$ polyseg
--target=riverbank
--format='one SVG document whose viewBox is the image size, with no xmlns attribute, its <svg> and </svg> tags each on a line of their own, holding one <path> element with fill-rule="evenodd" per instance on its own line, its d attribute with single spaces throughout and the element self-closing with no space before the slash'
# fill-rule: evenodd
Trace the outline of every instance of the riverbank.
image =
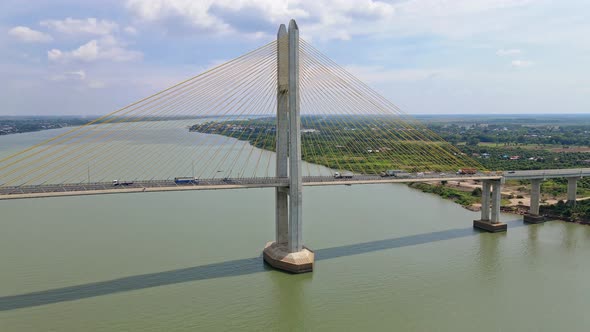
<svg viewBox="0 0 590 332">
<path fill-rule="evenodd" d="M 471 211 L 481 211 L 481 184 L 476 181 L 467 180 L 469 181 L 449 181 L 425 183 L 409 183 L 408 186 L 426 193 L 431 193 L 452 201 Z M 542 199 L 541 213 L 551 219 L 559 220 L 586 225 L 590 225 L 590 202 L 587 197 L 578 199 L 578 203 L 575 208 L 568 206 L 560 196 L 553 199 Z M 521 186 L 507 184 L 503 189 L 501 211 L 507 213 L 518 215 L 523 215 L 527 214 L 530 208 L 530 190 Z"/>
</svg>

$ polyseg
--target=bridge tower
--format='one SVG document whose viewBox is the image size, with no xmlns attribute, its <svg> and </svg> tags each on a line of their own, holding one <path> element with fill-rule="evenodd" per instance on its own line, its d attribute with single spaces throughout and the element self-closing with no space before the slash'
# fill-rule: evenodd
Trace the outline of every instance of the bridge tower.
<svg viewBox="0 0 590 332">
<path fill-rule="evenodd" d="M 302 192 L 300 112 L 299 73 L 299 30 L 295 20 L 290 20 L 288 32 L 284 24 L 280 26 L 277 36 L 277 114 L 276 137 L 276 177 L 288 179 L 288 188 L 282 187 L 276 188 L 276 238 L 274 242 L 267 243 L 263 251 L 264 260 L 273 267 L 293 273 L 309 272 L 313 270 L 314 253 L 302 245 Z"/>
</svg>

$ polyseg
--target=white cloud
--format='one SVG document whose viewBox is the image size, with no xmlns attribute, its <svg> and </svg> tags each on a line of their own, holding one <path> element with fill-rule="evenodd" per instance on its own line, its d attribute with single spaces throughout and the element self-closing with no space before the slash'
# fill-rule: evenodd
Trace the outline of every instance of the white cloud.
<svg viewBox="0 0 590 332">
<path fill-rule="evenodd" d="M 515 67 L 523 68 L 524 67 L 530 67 L 530 66 L 534 65 L 534 63 L 530 61 L 526 60 L 513 60 L 511 63 L 512 66 Z"/>
<path fill-rule="evenodd" d="M 107 87 L 106 83 L 100 80 L 93 79 L 89 79 L 85 71 L 81 69 L 76 71 L 70 71 L 54 75 L 49 77 L 50 81 L 66 83 L 73 83 L 73 87 L 79 88 L 101 89 Z"/>
<path fill-rule="evenodd" d="M 159 21 L 171 18 L 183 18 L 196 27 L 211 30 L 223 32 L 230 30 L 228 25 L 218 18 L 208 13 L 213 1 L 169 0 L 127 0 L 127 7 L 137 16 L 141 19 L 147 21 Z"/>
<path fill-rule="evenodd" d="M 94 89 L 101 89 L 106 87 L 106 84 L 104 82 L 100 81 L 91 81 L 89 82 L 88 83 L 88 87 Z"/>
<path fill-rule="evenodd" d="M 126 0 L 126 7 L 139 19 L 148 22 L 165 22 L 177 28 L 179 21 L 199 29 L 221 33 L 249 34 L 263 30 L 267 31 L 278 23 L 287 23 L 290 18 L 296 19 L 306 27 L 302 32 L 304 38 L 335 39 L 348 40 L 356 35 L 403 34 L 414 34 L 429 33 L 454 37 L 476 34 L 483 31 L 503 29 L 504 25 L 496 19 L 499 11 L 523 7 L 543 0 L 413 0 L 396 1 L 376 0 L 316 0 L 312 1 L 300 0 L 204 0 L 200 1 L 186 0 Z"/>
<path fill-rule="evenodd" d="M 292 17 L 308 17 L 309 13 L 305 9 L 301 8 L 299 1 L 294 1 L 290 3 L 288 1 L 266 0 L 244 0 L 240 1 L 228 0 L 204 0 L 200 1 L 184 0 L 127 0 L 127 8 L 129 9 L 140 18 L 149 21 L 155 21 L 170 17 L 184 17 L 196 26 L 204 28 L 224 29 L 230 27 L 224 21 L 222 12 L 231 13 L 244 13 L 250 10 L 255 12 L 258 19 L 262 17 L 271 22 L 275 22 L 279 19 L 285 21 Z"/>
<path fill-rule="evenodd" d="M 53 39 L 49 34 L 39 31 L 34 30 L 28 27 L 22 26 L 18 26 L 9 30 L 8 34 L 22 41 L 27 42 L 36 42 L 43 43 L 52 41 Z"/>
<path fill-rule="evenodd" d="M 55 81 L 66 81 L 71 80 L 78 81 L 82 81 L 86 79 L 86 74 L 84 70 L 79 70 L 77 71 L 71 71 L 56 75 L 50 77 L 50 80 Z"/>
<path fill-rule="evenodd" d="M 63 55 L 63 54 L 60 50 L 56 49 L 52 49 L 47 52 L 48 54 L 48 59 L 52 61 L 56 61 L 60 59 Z"/>
<path fill-rule="evenodd" d="M 495 54 L 502 57 L 507 56 L 519 55 L 523 52 L 519 49 L 499 49 Z"/>
<path fill-rule="evenodd" d="M 137 29 L 136 28 L 131 26 L 128 26 L 124 28 L 124 32 L 130 35 L 137 35 L 138 33 Z"/>
<path fill-rule="evenodd" d="M 451 79 L 456 77 L 460 74 L 456 70 L 441 68 L 428 68 L 422 69 L 418 68 L 406 69 L 388 69 L 381 66 L 369 66 L 349 65 L 344 68 L 365 83 L 376 84 L 396 82 L 411 82 L 429 80 L 438 78 Z"/>
<path fill-rule="evenodd" d="M 90 62 L 100 60 L 106 60 L 119 62 L 136 60 L 141 59 L 143 55 L 141 52 L 125 49 L 123 45 L 111 36 L 107 36 L 98 40 L 92 40 L 83 45 L 78 48 L 71 51 L 62 51 L 58 49 L 53 49 L 48 52 L 48 59 L 57 62 L 66 62 L 75 61 Z"/>
<path fill-rule="evenodd" d="M 40 22 L 40 25 L 59 32 L 73 35 L 80 34 L 103 35 L 108 35 L 119 29 L 119 25 L 113 21 L 103 20 L 99 20 L 95 18 L 79 19 L 67 18 L 63 20 L 45 20 Z"/>
</svg>

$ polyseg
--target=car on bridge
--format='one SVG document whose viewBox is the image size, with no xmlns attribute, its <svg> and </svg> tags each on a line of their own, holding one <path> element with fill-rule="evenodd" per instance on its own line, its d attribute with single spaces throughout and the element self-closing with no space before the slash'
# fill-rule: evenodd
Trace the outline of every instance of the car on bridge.
<svg viewBox="0 0 590 332">
<path fill-rule="evenodd" d="M 113 186 L 120 186 L 118 185 L 124 186 L 131 185 L 135 182 L 131 181 L 125 181 L 113 180 L 112 183 Z"/>
</svg>

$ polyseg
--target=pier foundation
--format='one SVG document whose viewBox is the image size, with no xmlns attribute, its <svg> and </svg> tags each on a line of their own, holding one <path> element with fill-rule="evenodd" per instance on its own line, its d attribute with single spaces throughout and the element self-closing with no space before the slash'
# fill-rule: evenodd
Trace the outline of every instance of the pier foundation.
<svg viewBox="0 0 590 332">
<path fill-rule="evenodd" d="M 507 231 L 507 224 L 500 222 L 499 218 L 500 214 L 501 196 L 501 190 L 502 180 L 492 180 L 490 181 L 483 181 L 482 188 L 482 196 L 481 219 L 473 221 L 473 227 L 490 232 L 503 232 Z M 491 218 L 490 215 L 490 207 L 491 209 Z M 490 197 L 491 199 L 491 205 L 490 202 Z"/>
<path fill-rule="evenodd" d="M 263 251 L 263 258 L 268 264 L 277 269 L 292 273 L 304 273 L 313 271 L 314 259 L 314 252 L 305 247 L 301 250 L 296 252 L 289 252 L 289 249 L 287 245 L 281 245 L 274 242 L 268 242 Z"/>
</svg>

